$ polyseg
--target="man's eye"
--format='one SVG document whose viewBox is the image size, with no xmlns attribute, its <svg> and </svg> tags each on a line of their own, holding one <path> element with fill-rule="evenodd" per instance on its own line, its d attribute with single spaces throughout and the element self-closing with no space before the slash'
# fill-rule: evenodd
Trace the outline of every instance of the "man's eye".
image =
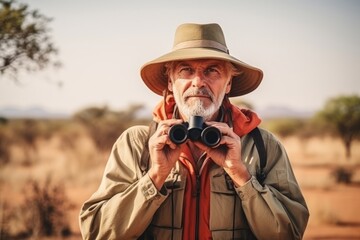
<svg viewBox="0 0 360 240">
<path fill-rule="evenodd" d="M 207 68 L 205 71 L 205 73 L 219 73 L 218 69 L 214 67 L 209 67 L 211 68 Z"/>
<path fill-rule="evenodd" d="M 182 67 L 184 68 L 180 68 L 179 73 L 182 74 L 192 74 L 193 73 L 193 69 L 189 67 Z"/>
<path fill-rule="evenodd" d="M 184 67 L 180 69 L 180 71 L 189 72 L 190 72 L 193 70 L 189 67 Z"/>
</svg>

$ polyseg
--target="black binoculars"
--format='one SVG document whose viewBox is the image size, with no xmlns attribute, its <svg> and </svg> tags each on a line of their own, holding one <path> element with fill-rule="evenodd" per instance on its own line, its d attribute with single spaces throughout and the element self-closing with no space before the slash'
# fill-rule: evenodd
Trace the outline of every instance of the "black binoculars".
<svg viewBox="0 0 360 240">
<path fill-rule="evenodd" d="M 214 147 L 218 145 L 221 139 L 221 134 L 220 130 L 216 128 L 211 126 L 207 126 L 204 123 L 203 117 L 199 116 L 193 116 L 189 118 L 189 122 L 185 122 L 181 124 L 177 124 L 172 126 L 169 131 L 169 136 L 171 141 L 176 144 L 180 144 L 185 142 L 188 138 L 192 141 L 202 141 L 206 146 L 210 147 Z"/>
</svg>

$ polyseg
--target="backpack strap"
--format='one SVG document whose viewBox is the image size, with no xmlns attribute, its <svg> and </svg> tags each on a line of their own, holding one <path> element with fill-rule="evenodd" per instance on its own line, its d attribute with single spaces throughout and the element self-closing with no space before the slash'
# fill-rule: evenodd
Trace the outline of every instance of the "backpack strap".
<svg viewBox="0 0 360 240">
<path fill-rule="evenodd" d="M 266 172 L 265 174 L 264 169 L 266 165 L 267 159 L 267 155 L 264 142 L 262 136 L 258 127 L 257 127 L 253 129 L 249 134 L 253 139 L 259 155 L 260 163 L 260 169 L 258 170 L 256 174 L 257 179 L 262 186 L 264 181 L 266 177 Z"/>
<path fill-rule="evenodd" d="M 141 155 L 140 160 L 139 166 L 141 170 L 143 175 L 144 175 L 147 173 L 149 166 L 149 160 L 150 156 L 148 143 L 150 138 L 155 132 L 157 128 L 157 125 L 158 123 L 152 120 L 150 123 L 149 127 L 148 134 L 147 138 L 145 142 L 144 148 Z"/>
</svg>

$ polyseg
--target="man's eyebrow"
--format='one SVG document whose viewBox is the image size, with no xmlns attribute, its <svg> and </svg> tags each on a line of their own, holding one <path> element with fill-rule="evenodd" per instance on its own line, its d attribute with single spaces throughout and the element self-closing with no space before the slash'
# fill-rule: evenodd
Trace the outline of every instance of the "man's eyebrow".
<svg viewBox="0 0 360 240">
<path fill-rule="evenodd" d="M 190 64 L 186 62 L 180 62 L 176 64 L 176 67 L 183 66 L 190 66 Z"/>
<path fill-rule="evenodd" d="M 222 63 L 211 63 L 206 67 L 209 68 L 217 68 L 222 70 L 226 68 L 225 67 Z"/>
</svg>

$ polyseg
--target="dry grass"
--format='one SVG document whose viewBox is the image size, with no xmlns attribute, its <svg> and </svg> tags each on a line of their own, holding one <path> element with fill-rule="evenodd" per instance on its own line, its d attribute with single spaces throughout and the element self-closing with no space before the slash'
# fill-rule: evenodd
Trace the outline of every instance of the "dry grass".
<svg viewBox="0 0 360 240">
<path fill-rule="evenodd" d="M 293 137 L 282 140 L 287 150 L 293 166 L 295 174 L 299 183 L 302 188 L 310 213 L 310 217 L 308 227 L 305 234 L 304 239 L 360 239 L 360 211 L 358 204 L 360 201 L 360 142 L 354 142 L 352 149 L 352 155 L 351 159 L 345 159 L 345 150 L 340 140 L 328 137 L 324 138 L 312 138 L 306 141 Z M 352 180 L 351 184 L 340 184 L 334 176 L 334 172 L 340 169 L 349 169 L 352 173 Z"/>
<path fill-rule="evenodd" d="M 360 210 L 357 205 L 360 200 L 360 142 L 356 142 L 353 147 L 353 155 L 351 160 L 344 159 L 345 153 L 343 146 L 338 139 L 326 138 L 313 138 L 306 141 L 291 137 L 282 140 L 287 150 L 293 165 L 296 176 L 306 198 L 311 215 L 309 223 L 304 239 L 333 239 L 360 238 Z M 38 150 L 34 155 L 34 161 L 29 165 L 23 164 L 25 156 L 21 147 L 13 145 L 11 149 L 11 162 L 0 167 L 0 216 L 4 217 L 11 209 L 15 209 L 23 203 L 24 199 L 23 192 L 27 182 L 31 180 L 45 181 L 47 177 L 51 176 L 53 182 L 62 183 L 72 206 L 68 213 L 68 219 L 73 235 L 72 239 L 80 239 L 78 223 L 78 214 L 82 204 L 98 187 L 107 158 L 108 153 L 99 153 L 91 140 L 85 134 L 77 137 L 71 146 L 57 136 L 37 142 Z M 339 184 L 332 176 L 332 171 L 339 167 L 347 167 L 353 171 L 353 183 L 349 185 Z M 16 232 L 16 222 L 10 222 L 11 226 L 6 226 Z"/>
</svg>

